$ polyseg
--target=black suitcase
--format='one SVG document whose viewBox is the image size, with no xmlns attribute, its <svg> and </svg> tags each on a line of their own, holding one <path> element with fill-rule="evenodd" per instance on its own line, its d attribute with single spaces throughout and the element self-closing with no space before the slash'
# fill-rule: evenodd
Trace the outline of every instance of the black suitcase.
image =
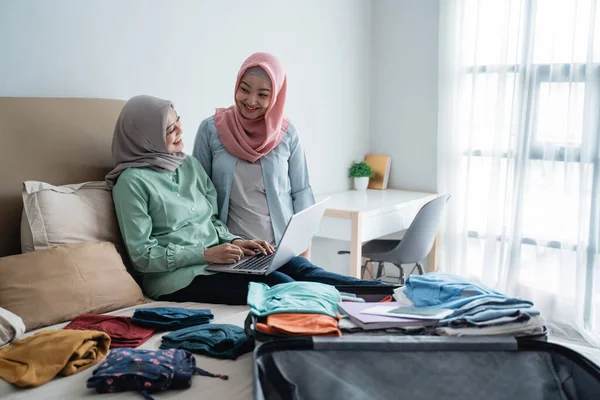
<svg viewBox="0 0 600 400">
<path fill-rule="evenodd" d="M 422 336 L 346 336 L 339 338 L 316 337 L 273 340 L 257 346 L 254 352 L 254 400 L 308 399 L 312 400 L 383 399 L 434 400 L 441 399 L 476 399 L 495 400 L 499 399 L 550 400 L 600 400 L 600 368 L 583 356 L 565 347 L 541 340 L 500 337 L 458 338 Z"/>
</svg>

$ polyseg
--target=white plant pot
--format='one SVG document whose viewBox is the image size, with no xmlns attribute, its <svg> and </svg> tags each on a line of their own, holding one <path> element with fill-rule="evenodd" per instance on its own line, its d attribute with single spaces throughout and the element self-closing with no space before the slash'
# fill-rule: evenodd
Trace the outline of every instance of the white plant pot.
<svg viewBox="0 0 600 400">
<path fill-rule="evenodd" d="M 367 189 L 370 177 L 355 177 L 354 180 L 354 186 L 355 190 L 363 191 Z"/>
</svg>

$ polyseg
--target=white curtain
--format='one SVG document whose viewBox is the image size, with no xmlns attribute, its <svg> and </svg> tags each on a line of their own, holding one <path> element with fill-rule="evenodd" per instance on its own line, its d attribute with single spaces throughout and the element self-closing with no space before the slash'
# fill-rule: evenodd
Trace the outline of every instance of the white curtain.
<svg viewBox="0 0 600 400">
<path fill-rule="evenodd" d="M 600 4 L 595 0 L 441 0 L 440 5 L 439 102 L 439 191 L 451 194 L 440 240 L 439 266 L 441 270 L 475 278 L 505 293 L 533 300 L 547 321 L 552 334 L 571 336 L 578 331 L 590 344 L 600 347 L 600 268 L 599 253 L 600 223 Z"/>
</svg>

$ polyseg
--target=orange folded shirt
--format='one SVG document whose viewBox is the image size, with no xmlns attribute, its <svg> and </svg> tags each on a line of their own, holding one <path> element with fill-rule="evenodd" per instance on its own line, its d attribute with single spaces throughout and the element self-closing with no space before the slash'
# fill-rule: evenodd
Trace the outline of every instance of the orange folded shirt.
<svg viewBox="0 0 600 400">
<path fill-rule="evenodd" d="M 338 328 L 338 321 L 334 318 L 330 316 L 321 314 L 286 313 L 280 314 L 272 314 L 267 316 L 266 323 L 256 323 L 256 329 L 264 333 L 274 335 L 301 336 L 341 336 L 341 332 Z"/>
</svg>

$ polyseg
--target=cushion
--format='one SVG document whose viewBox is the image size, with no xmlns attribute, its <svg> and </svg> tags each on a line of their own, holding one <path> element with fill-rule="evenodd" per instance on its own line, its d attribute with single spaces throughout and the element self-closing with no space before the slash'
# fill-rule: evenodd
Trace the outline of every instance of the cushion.
<svg viewBox="0 0 600 400">
<path fill-rule="evenodd" d="M 23 322 L 21 318 L 13 313 L 5 309 L 0 307 L 0 348 L 9 343 L 13 343 L 21 339 L 21 338 L 25 332 L 25 327 Z"/>
<path fill-rule="evenodd" d="M 97 243 L 90 242 L 59 246 L 44 250 L 0 258 L 0 307 L 8 310 L 22 318 L 28 331 L 70 320 L 81 314 L 110 312 L 115 310 L 140 304 L 145 302 L 141 289 L 127 271 L 114 244 L 105 242 Z"/>
<path fill-rule="evenodd" d="M 100 181 L 60 186 L 54 186 L 47 183 L 32 181 L 25 181 L 23 187 L 22 197 L 24 206 L 21 223 L 21 247 L 23 253 L 50 248 L 58 245 L 83 242 L 110 242 L 118 245 L 122 243 L 113 203 L 111 191 L 106 182 Z"/>
</svg>

